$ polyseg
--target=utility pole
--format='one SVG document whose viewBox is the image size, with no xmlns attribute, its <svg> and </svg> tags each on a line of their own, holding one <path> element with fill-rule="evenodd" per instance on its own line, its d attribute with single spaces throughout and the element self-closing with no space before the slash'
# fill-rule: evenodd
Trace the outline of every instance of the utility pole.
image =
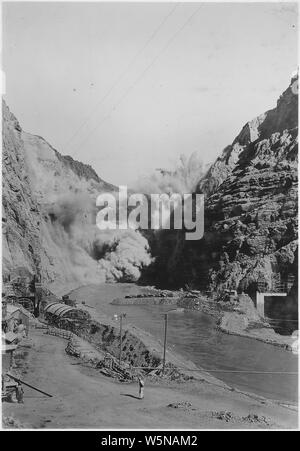
<svg viewBox="0 0 300 451">
<path fill-rule="evenodd" d="M 168 315 L 166 312 L 164 315 L 164 343 L 163 360 L 163 375 L 165 371 L 166 357 L 166 353 L 167 339 L 167 335 L 168 319 Z"/>
<path fill-rule="evenodd" d="M 123 322 L 123 318 L 127 317 L 126 316 L 126 313 L 122 313 L 119 315 L 120 327 L 120 341 L 119 358 L 119 364 L 121 367 L 122 353 L 122 334 Z"/>
</svg>

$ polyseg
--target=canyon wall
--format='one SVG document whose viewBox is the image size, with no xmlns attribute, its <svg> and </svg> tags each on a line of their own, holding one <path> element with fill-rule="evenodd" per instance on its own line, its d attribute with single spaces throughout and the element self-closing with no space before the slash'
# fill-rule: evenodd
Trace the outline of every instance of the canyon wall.
<svg viewBox="0 0 300 451">
<path fill-rule="evenodd" d="M 227 288 L 254 293 L 260 281 L 268 289 L 280 282 L 288 283 L 288 291 L 296 293 L 297 275 L 297 200 L 298 122 L 298 76 L 292 79 L 290 85 L 279 99 L 275 108 L 263 114 L 246 124 L 231 145 L 227 146 L 205 176 L 198 183 L 197 192 L 205 194 L 205 233 L 203 239 L 198 241 L 185 241 L 183 232 L 171 231 L 161 231 L 153 241 L 152 249 L 157 258 L 147 275 L 160 285 L 178 287 L 188 284 L 192 287 L 211 290 L 215 294 Z"/>
<path fill-rule="evenodd" d="M 199 188 L 205 191 L 209 182 L 214 185 L 218 179 L 216 188 L 209 196 L 206 203 L 207 242 L 211 248 L 211 256 L 214 264 L 210 276 L 210 283 L 213 288 L 228 286 L 245 290 L 256 289 L 257 281 L 264 282 L 267 289 L 271 289 L 275 281 L 293 280 L 297 274 L 297 203 L 298 187 L 297 183 L 298 155 L 298 104 L 297 87 L 298 79 L 292 79 L 291 84 L 278 100 L 276 107 L 247 124 L 231 146 L 224 151 L 221 157 L 211 169 L 207 179 L 201 181 Z M 213 235 L 213 242 L 209 239 Z"/>
<path fill-rule="evenodd" d="M 44 284 L 60 292 L 63 287 L 79 286 L 81 284 L 120 280 L 130 281 L 139 279 L 141 266 L 151 263 L 147 240 L 135 231 L 100 231 L 96 225 L 96 197 L 103 192 L 115 193 L 116 187 L 103 181 L 90 166 L 77 161 L 69 156 L 63 156 L 42 138 L 23 131 L 18 121 L 3 101 L 3 206 L 2 210 L 3 238 L 3 276 L 40 274 Z"/>
</svg>

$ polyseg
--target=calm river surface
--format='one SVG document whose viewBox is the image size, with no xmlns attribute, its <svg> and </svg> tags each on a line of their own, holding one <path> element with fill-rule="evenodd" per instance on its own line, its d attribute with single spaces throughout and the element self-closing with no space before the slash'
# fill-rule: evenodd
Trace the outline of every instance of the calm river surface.
<svg viewBox="0 0 300 451">
<path fill-rule="evenodd" d="M 274 346 L 250 339 L 224 334 L 215 329 L 215 320 L 210 316 L 201 312 L 185 311 L 181 313 L 169 313 L 168 332 L 168 348 L 206 370 L 232 370 L 286 372 L 295 372 L 299 369 L 297 356 Z M 126 321 L 150 333 L 162 342 L 164 330 L 163 313 L 172 309 L 172 306 L 139 306 L 135 305 L 127 306 L 117 306 L 109 304 L 112 300 L 130 293 L 138 293 L 141 289 L 135 285 L 125 284 L 108 284 L 99 286 L 84 287 L 74 291 L 72 297 L 81 300 L 110 316 L 122 312 L 127 312 Z M 261 395 L 269 398 L 296 403 L 298 398 L 297 385 L 298 378 L 294 375 L 244 374 L 222 373 L 212 373 L 218 378 L 234 387 Z"/>
</svg>

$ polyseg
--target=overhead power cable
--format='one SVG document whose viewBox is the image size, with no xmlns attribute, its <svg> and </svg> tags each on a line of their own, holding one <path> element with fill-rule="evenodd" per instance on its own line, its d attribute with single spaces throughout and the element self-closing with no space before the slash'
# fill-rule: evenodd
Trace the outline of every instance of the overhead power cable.
<svg viewBox="0 0 300 451">
<path fill-rule="evenodd" d="M 107 115 L 103 117 L 101 121 L 90 131 L 88 136 L 85 140 L 81 142 L 79 146 L 75 149 L 74 153 L 78 152 L 78 149 L 90 139 L 92 135 L 106 120 L 110 118 L 111 114 L 116 110 L 134 88 L 141 80 L 144 76 L 152 67 L 164 52 L 166 51 L 176 38 L 188 24 L 198 12 L 202 6 L 201 5 L 193 12 L 179 29 L 174 33 L 160 52 L 155 56 L 151 62 L 143 71 L 137 78 L 132 85 L 128 88 L 120 99 L 112 108 Z"/>
<path fill-rule="evenodd" d="M 291 375 L 298 376 L 298 372 L 275 371 L 258 371 L 238 370 L 234 370 L 212 369 L 205 369 L 203 368 L 199 369 L 183 367 L 175 367 L 173 368 L 167 368 L 166 370 L 178 369 L 195 372 L 217 373 L 232 374 L 239 374 L 262 375 Z M 150 367 L 132 366 L 131 369 L 155 370 L 159 370 L 159 368 L 155 367 Z"/>
<path fill-rule="evenodd" d="M 268 322 L 269 321 L 273 322 L 277 321 L 284 322 L 297 322 L 298 324 L 298 320 L 293 319 L 289 319 L 273 318 L 266 318 Z"/>
<path fill-rule="evenodd" d="M 104 102 L 109 96 L 112 92 L 119 84 L 125 75 L 126 75 L 130 68 L 137 60 L 144 51 L 149 45 L 159 32 L 167 21 L 173 14 L 180 4 L 181 3 L 176 3 L 173 7 L 163 19 L 152 33 L 146 42 L 129 62 L 125 69 L 117 78 L 104 95 L 97 103 L 86 118 L 69 139 L 64 146 L 66 149 L 69 145 L 82 129 L 89 121 L 95 112 Z"/>
</svg>

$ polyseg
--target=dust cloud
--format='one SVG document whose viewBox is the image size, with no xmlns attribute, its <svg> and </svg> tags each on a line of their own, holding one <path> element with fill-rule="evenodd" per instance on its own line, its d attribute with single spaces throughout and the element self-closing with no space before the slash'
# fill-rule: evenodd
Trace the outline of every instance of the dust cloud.
<svg viewBox="0 0 300 451">
<path fill-rule="evenodd" d="M 87 195 L 73 193 L 57 197 L 53 203 L 48 208 L 48 214 L 51 220 L 52 231 L 51 235 L 58 248 L 64 255 L 64 264 L 69 266 L 70 271 L 77 279 L 86 283 L 93 283 L 119 281 L 134 282 L 140 278 L 142 268 L 148 266 L 152 261 L 147 239 L 142 236 L 137 230 L 99 230 L 96 225 L 96 216 L 97 212 L 95 203 L 92 198 Z"/>
</svg>

